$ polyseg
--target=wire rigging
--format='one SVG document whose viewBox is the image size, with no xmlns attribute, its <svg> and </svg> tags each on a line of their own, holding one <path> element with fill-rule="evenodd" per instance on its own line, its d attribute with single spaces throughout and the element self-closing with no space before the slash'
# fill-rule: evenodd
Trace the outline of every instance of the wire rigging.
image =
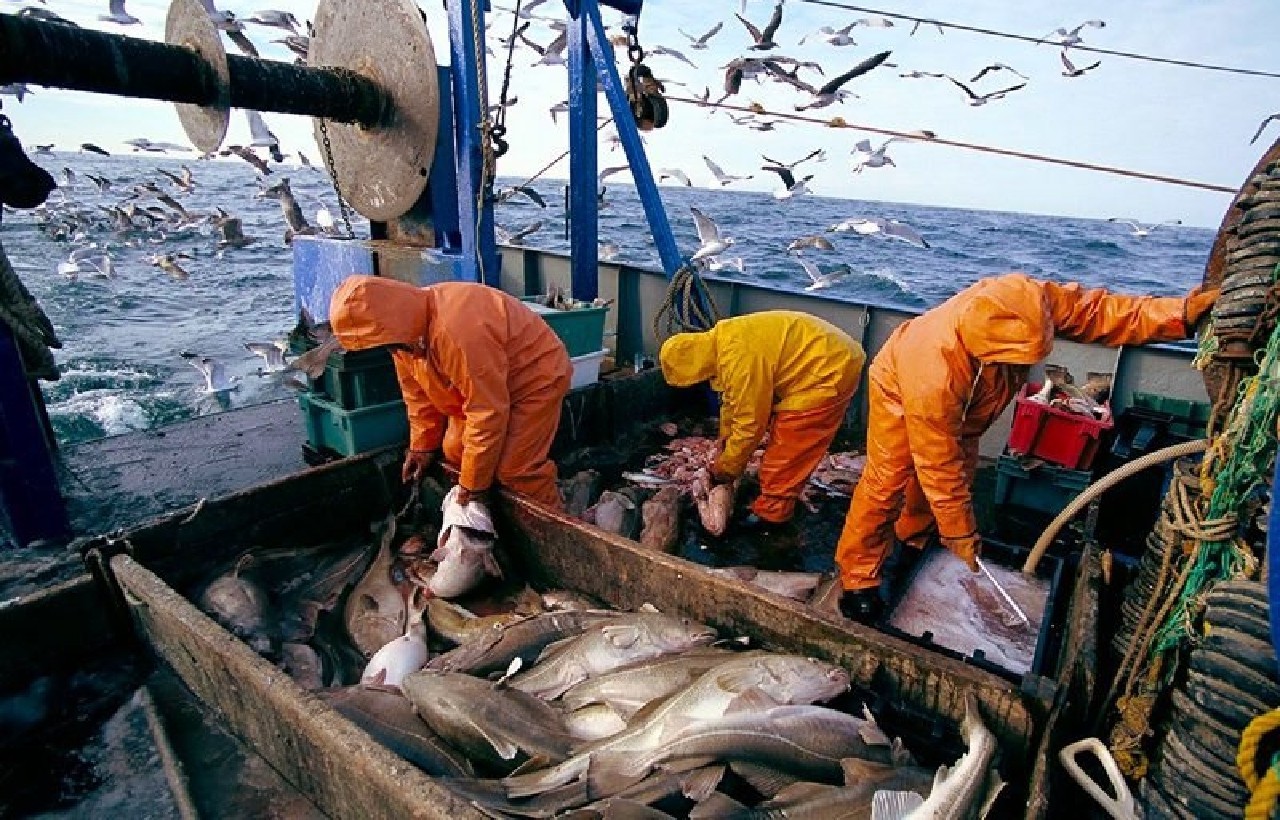
<svg viewBox="0 0 1280 820">
<path fill-rule="evenodd" d="M 759 106 L 743 106 L 704 101 L 692 98 L 669 96 L 667 101 L 691 104 L 701 107 L 718 108 L 818 125 L 831 128 L 845 128 L 901 138 L 917 142 L 935 144 L 1059 165 L 1217 192 L 1236 194 L 1236 187 L 1203 182 L 1092 163 L 936 137 L 924 136 L 920 133 L 895 130 L 847 122 L 843 117 L 825 119 L 784 112 L 768 111 Z"/>
<path fill-rule="evenodd" d="M 1053 42 L 1042 37 L 1034 37 L 986 28 L 903 14 L 827 0 L 799 0 L 804 3 L 875 15 L 991 36 L 1038 44 Z M 1090 46 L 1082 43 L 1070 46 L 1073 50 L 1156 63 L 1260 77 L 1280 78 L 1280 72 L 1268 71 L 1204 63 Z"/>
</svg>

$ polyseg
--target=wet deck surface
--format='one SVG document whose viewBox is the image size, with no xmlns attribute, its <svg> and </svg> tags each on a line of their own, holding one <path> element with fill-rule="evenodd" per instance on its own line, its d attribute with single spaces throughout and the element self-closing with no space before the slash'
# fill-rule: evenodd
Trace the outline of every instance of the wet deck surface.
<svg viewBox="0 0 1280 820">
<path fill-rule="evenodd" d="M 306 431 L 296 402 L 280 401 L 197 418 L 158 429 L 105 438 L 70 447 L 62 452 L 61 483 L 75 537 L 113 532 L 196 504 L 201 500 L 235 492 L 308 468 L 301 453 Z M 35 547 L 7 551 L 0 563 L 0 600 L 31 592 L 74 576 L 82 570 L 78 554 L 65 547 Z"/>
</svg>

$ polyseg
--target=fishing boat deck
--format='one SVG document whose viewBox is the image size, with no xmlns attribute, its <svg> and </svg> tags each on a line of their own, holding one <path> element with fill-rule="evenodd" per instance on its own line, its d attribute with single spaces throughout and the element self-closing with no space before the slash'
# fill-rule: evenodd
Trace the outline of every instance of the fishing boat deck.
<svg viewBox="0 0 1280 820">
<path fill-rule="evenodd" d="M 227 495 L 306 469 L 302 448 L 306 433 L 295 402 L 286 400 L 251 406 L 179 422 L 156 429 L 103 438 L 68 447 L 61 452 L 61 484 L 75 538 L 116 531 L 199 503 L 203 499 Z M 34 546 L 9 551 L 0 573 L 0 600 L 31 592 L 71 578 L 84 570 L 77 553 L 61 548 Z"/>
</svg>

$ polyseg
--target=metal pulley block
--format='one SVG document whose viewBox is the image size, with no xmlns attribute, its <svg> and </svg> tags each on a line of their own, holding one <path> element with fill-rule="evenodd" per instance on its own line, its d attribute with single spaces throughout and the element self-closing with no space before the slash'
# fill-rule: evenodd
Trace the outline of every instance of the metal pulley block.
<svg viewBox="0 0 1280 820">
<path fill-rule="evenodd" d="M 649 131 L 665 126 L 669 116 L 669 108 L 664 96 L 665 86 L 654 77 L 650 69 L 642 63 L 638 62 L 629 69 L 625 85 L 630 106 L 638 128 L 643 131 Z"/>
</svg>

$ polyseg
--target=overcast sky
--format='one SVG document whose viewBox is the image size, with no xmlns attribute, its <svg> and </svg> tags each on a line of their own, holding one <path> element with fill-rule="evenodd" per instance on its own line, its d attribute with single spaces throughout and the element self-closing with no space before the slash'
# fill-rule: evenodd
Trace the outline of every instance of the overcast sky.
<svg viewBox="0 0 1280 820">
<path fill-rule="evenodd" d="M 852 30 L 857 45 L 837 48 L 812 38 L 802 47 L 797 42 L 824 25 L 840 26 L 867 15 L 788 0 L 776 52 L 822 63 L 831 77 L 877 51 L 890 50 L 897 68 L 882 67 L 846 86 L 861 97 L 808 114 L 890 129 L 930 129 L 940 137 L 1236 187 L 1280 130 L 1276 123 L 1255 146 L 1248 143 L 1262 118 L 1273 112 L 1279 80 L 1071 52 L 1075 65 L 1102 65 L 1077 78 L 1063 77 L 1058 48 L 924 26 L 912 37 L 909 24 Z M 888 152 L 897 165 L 851 173 L 850 149 L 865 136 L 877 145 L 884 139 L 862 131 L 782 123 L 773 132 L 759 133 L 699 108 L 673 103 L 670 125 L 646 137 L 652 165 L 684 169 L 697 186 L 714 184 L 699 155 L 709 153 L 730 173 L 758 173 L 761 153 L 786 162 L 823 146 L 829 161 L 812 167 L 815 193 L 851 198 L 1104 218 L 1121 216 L 1215 227 L 1231 195 L 1066 168 L 925 143 L 893 143 Z M 1054 2 L 1047 0 L 864 0 L 874 8 L 1034 36 L 1094 18 L 1106 21 L 1105 28 L 1084 28 L 1081 33 L 1089 45 L 1165 57 L 1265 70 L 1280 70 L 1272 42 L 1280 17 L 1276 0 L 1153 0 Z M 0 98 L 25 144 L 52 143 L 69 150 L 88 140 L 116 151 L 130 137 L 186 142 L 170 105 L 37 88 L 20 106 L 12 97 Z M 716 92 L 724 80 L 721 67 L 751 43 L 744 27 L 733 17 L 740 0 L 650 0 L 642 14 L 641 37 L 646 48 L 660 44 L 681 50 L 698 68 L 661 55 L 650 62 L 658 76 Z M 554 127 L 547 110 L 566 96 L 567 74 L 563 67 L 531 67 L 538 55 L 523 47 L 516 52 L 513 92 L 519 99 L 509 113 L 510 152 L 499 164 L 500 175 L 531 174 L 568 145 L 563 119 Z M 901 79 L 900 71 L 946 72 L 966 82 L 993 60 L 1009 65 L 1031 78 L 1025 88 L 981 107 L 969 107 L 962 91 L 944 79 Z M 128 0 L 128 9 L 146 23 L 125 28 L 95 21 L 107 1 L 49 0 L 47 7 L 81 24 L 161 40 L 166 3 Z M 734 101 L 787 112 L 807 96 L 781 85 L 747 83 Z M 309 120 L 282 115 L 267 115 L 285 150 L 318 156 Z M 426 9 L 440 62 L 448 62 L 447 33 L 439 3 L 430 3 Z M 270 44 L 280 30 L 255 26 L 248 33 L 268 57 L 289 59 L 284 47 Z M 705 50 L 693 51 L 677 29 L 700 35 L 721 19 L 726 25 Z M 747 0 L 746 17 L 763 26 L 774 6 L 769 0 Z M 277 0 L 276 7 L 310 19 L 314 4 Z M 248 17 L 262 2 L 231 0 L 218 5 Z M 1003 72 L 973 86 L 986 92 L 1018 78 Z M 491 13 L 492 36 L 510 31 L 510 13 Z M 528 36 L 545 45 L 552 37 L 545 22 L 536 20 Z M 762 175 L 740 186 L 762 190 L 776 187 L 776 177 Z M 244 120 L 235 117 L 227 144 L 246 141 Z M 489 65 L 495 96 L 505 51 Z M 622 155 L 602 149 L 600 165 L 623 164 Z M 547 0 L 534 12 L 564 15 L 556 0 Z M 21 3 L 0 0 L 0 11 L 15 12 Z M 568 176 L 565 162 L 549 176 Z"/>
</svg>

